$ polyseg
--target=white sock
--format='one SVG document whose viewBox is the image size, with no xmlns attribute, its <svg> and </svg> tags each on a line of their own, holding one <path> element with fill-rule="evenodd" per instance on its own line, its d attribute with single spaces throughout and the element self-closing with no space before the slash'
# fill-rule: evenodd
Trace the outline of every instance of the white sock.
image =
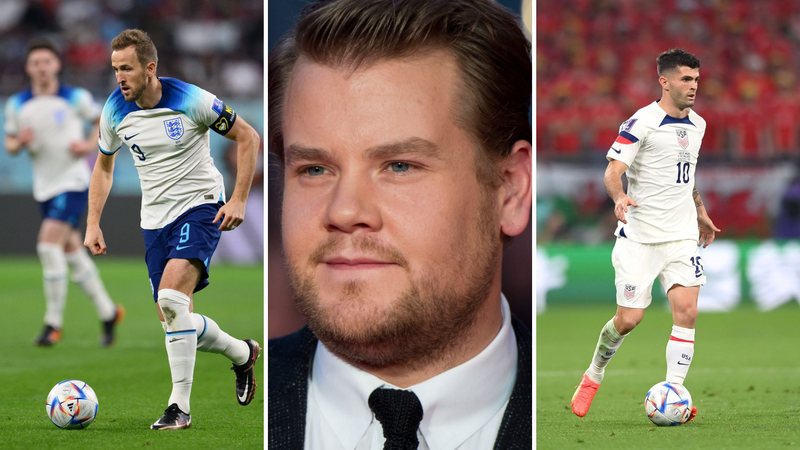
<svg viewBox="0 0 800 450">
<path fill-rule="evenodd" d="M 37 252 L 43 269 L 44 291 L 46 303 L 46 309 L 44 319 L 45 324 L 61 329 L 63 324 L 63 314 L 66 301 L 67 289 L 67 264 L 62 246 L 50 243 L 37 243 Z"/>
<path fill-rule="evenodd" d="M 66 260 L 69 265 L 72 281 L 78 284 L 95 305 L 98 316 L 102 321 L 114 320 L 116 308 L 109 296 L 94 264 L 86 249 L 80 249 L 74 252 L 66 253 Z"/>
<path fill-rule="evenodd" d="M 605 368 L 608 364 L 613 356 L 621 345 L 625 336 L 620 334 L 614 326 L 613 317 L 603 327 L 600 334 L 593 357 L 592 362 L 586 372 L 587 376 L 594 381 L 598 383 L 602 382 L 604 375 Z"/>
<path fill-rule="evenodd" d="M 158 293 L 158 302 L 166 322 L 166 332 L 165 343 L 170 367 L 173 386 L 168 405 L 176 403 L 182 412 L 190 413 L 190 400 L 197 344 L 197 336 L 189 309 L 190 305 L 190 298 L 181 292 L 169 289 L 160 289 Z"/>
<path fill-rule="evenodd" d="M 215 353 L 221 353 L 237 365 L 243 365 L 249 358 L 250 353 L 249 346 L 242 340 L 234 338 L 221 329 L 215 321 L 209 317 L 195 313 L 193 313 L 192 318 L 194 326 L 197 331 L 197 348 L 201 351 Z"/>
<path fill-rule="evenodd" d="M 693 358 L 694 351 L 695 329 L 684 328 L 673 324 L 671 335 L 666 347 L 666 361 L 667 365 L 666 376 L 666 381 L 672 383 L 683 384 L 686 377 Z"/>
</svg>

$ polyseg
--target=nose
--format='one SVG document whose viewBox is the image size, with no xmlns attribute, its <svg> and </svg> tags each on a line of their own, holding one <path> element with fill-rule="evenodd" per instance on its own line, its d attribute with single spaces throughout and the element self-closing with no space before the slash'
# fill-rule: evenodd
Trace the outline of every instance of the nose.
<svg viewBox="0 0 800 450">
<path fill-rule="evenodd" d="M 325 230 L 349 233 L 354 233 L 360 231 L 376 231 L 382 227 L 382 218 L 378 204 L 377 193 L 369 181 L 369 176 L 352 174 L 341 174 L 330 194 L 325 214 Z"/>
</svg>

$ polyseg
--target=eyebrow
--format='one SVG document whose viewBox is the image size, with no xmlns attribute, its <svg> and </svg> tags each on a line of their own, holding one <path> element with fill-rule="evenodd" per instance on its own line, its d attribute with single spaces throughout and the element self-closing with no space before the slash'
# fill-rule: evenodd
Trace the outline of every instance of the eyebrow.
<svg viewBox="0 0 800 450">
<path fill-rule="evenodd" d="M 418 137 L 412 137 L 405 140 L 381 144 L 366 149 L 365 154 L 369 159 L 378 160 L 392 159 L 401 156 L 415 154 L 438 159 L 441 159 L 439 147 L 431 141 Z M 291 165 L 298 161 L 306 161 L 310 160 L 324 162 L 331 162 L 334 158 L 330 152 L 324 149 L 309 147 L 298 144 L 292 144 L 287 147 L 285 154 L 285 161 L 286 165 Z"/>
</svg>

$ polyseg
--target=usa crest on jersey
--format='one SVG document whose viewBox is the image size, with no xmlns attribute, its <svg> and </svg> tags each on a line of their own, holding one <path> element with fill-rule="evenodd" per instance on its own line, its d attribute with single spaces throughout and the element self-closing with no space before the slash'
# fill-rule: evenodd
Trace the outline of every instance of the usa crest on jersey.
<svg viewBox="0 0 800 450">
<path fill-rule="evenodd" d="M 689 144 L 689 140 L 687 131 L 683 129 L 679 129 L 677 130 L 676 131 L 678 144 L 685 150 L 688 146 Z"/>
<path fill-rule="evenodd" d="M 165 130 L 168 137 L 174 140 L 176 140 L 183 136 L 184 132 L 184 127 L 180 116 L 172 119 L 166 120 L 164 122 Z"/>
</svg>

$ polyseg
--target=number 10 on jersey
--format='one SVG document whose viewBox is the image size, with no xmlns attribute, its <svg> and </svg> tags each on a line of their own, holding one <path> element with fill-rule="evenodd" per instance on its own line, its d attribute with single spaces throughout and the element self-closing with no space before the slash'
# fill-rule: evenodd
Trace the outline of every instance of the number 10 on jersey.
<svg viewBox="0 0 800 450">
<path fill-rule="evenodd" d="M 679 184 L 683 183 L 688 184 L 690 180 L 689 174 L 690 166 L 690 162 L 677 162 L 677 174 L 676 183 Z"/>
</svg>

